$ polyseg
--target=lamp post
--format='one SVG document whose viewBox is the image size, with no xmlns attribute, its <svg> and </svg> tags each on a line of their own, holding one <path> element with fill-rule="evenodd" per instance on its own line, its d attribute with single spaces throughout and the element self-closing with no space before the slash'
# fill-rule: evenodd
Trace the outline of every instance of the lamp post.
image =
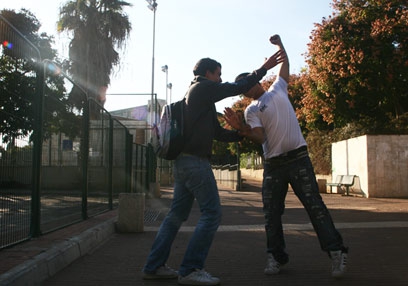
<svg viewBox="0 0 408 286">
<path fill-rule="evenodd" d="M 168 89 L 170 89 L 170 96 L 169 103 L 171 103 L 172 99 L 172 83 L 168 83 L 167 86 Z"/>
<path fill-rule="evenodd" d="M 148 4 L 148 8 L 152 11 L 153 11 L 153 40 L 152 59 L 152 76 L 151 95 L 151 124 L 153 124 L 154 119 L 153 121 L 154 116 L 153 114 L 155 110 L 154 106 L 157 104 L 154 101 L 154 73 L 155 53 L 155 24 L 157 5 L 156 0 L 146 0 Z"/>
<path fill-rule="evenodd" d="M 162 71 L 166 73 L 166 105 L 168 102 L 168 90 L 167 92 L 168 86 L 168 67 L 169 66 L 165 65 L 163 66 L 162 67 Z"/>
<path fill-rule="evenodd" d="M 153 10 L 153 35 L 152 68 L 152 76 L 151 97 L 151 124 L 156 123 L 156 118 L 154 114 L 156 113 L 157 105 L 154 96 L 154 75 L 155 53 L 155 24 L 157 5 L 156 0 L 146 0 L 148 3 L 148 7 L 152 12 Z M 160 188 L 157 181 L 158 176 L 157 175 L 157 169 L 155 165 L 157 163 L 153 164 L 154 172 L 154 178 L 151 178 L 151 185 L 149 185 L 149 188 L 153 188 L 154 190 L 153 192 L 155 196 L 159 197 L 160 195 Z"/>
</svg>

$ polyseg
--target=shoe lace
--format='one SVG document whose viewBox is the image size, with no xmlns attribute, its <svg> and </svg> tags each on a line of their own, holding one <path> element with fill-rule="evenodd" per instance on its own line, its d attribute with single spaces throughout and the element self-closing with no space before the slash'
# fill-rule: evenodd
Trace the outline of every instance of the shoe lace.
<svg viewBox="0 0 408 286">
<path fill-rule="evenodd" d="M 269 256 L 267 262 L 268 266 L 271 267 L 278 267 L 278 268 L 280 267 L 280 263 L 275 260 L 273 256 Z"/>
<path fill-rule="evenodd" d="M 341 262 L 340 262 L 342 266 L 346 266 L 347 262 L 347 255 L 343 255 L 342 253 L 341 258 Z"/>
<path fill-rule="evenodd" d="M 339 253 L 335 253 L 332 255 L 333 265 L 333 269 L 339 269 L 345 266 L 346 266 L 347 260 L 347 256 L 342 254 L 341 252 Z"/>
<path fill-rule="evenodd" d="M 163 268 L 163 269 L 171 271 L 176 271 L 170 267 L 166 264 L 162 266 Z"/>
<path fill-rule="evenodd" d="M 197 274 L 201 277 L 205 279 L 205 278 L 207 279 L 211 279 L 213 278 L 211 274 L 207 272 L 203 269 L 199 270 L 197 270 Z"/>
</svg>

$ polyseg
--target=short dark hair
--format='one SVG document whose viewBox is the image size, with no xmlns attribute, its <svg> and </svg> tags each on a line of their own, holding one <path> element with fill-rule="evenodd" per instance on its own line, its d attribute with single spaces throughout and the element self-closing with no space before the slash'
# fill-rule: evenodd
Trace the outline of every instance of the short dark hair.
<svg viewBox="0 0 408 286">
<path fill-rule="evenodd" d="M 208 58 L 203 58 L 198 61 L 193 70 L 193 72 L 195 76 L 199 75 L 201 76 L 205 76 L 207 71 L 214 72 L 219 66 L 221 69 L 221 64 L 218 62 L 212 59 Z"/>
<path fill-rule="evenodd" d="M 247 72 L 244 72 L 246 73 L 242 73 L 238 75 L 235 79 L 235 83 L 236 82 L 246 77 L 251 73 Z"/>
</svg>

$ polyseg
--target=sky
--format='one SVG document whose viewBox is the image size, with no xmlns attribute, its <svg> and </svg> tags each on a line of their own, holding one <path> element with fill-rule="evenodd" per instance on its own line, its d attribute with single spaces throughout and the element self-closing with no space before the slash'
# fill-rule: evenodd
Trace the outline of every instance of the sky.
<svg viewBox="0 0 408 286">
<path fill-rule="evenodd" d="M 123 109 L 147 104 L 152 92 L 152 63 L 154 58 L 154 91 L 159 99 L 166 99 L 176 101 L 184 96 L 193 77 L 193 68 L 199 59 L 209 57 L 221 62 L 223 82 L 234 81 L 235 76 L 240 73 L 253 71 L 261 66 L 265 58 L 271 56 L 277 49 L 269 43 L 269 37 L 275 34 L 280 35 L 290 60 L 290 72 L 297 74 L 306 66 L 304 55 L 307 51 L 307 45 L 310 41 L 311 32 L 315 29 L 315 23 L 321 23 L 323 18 L 328 18 L 332 13 L 331 0 L 282 0 L 158 0 L 155 21 L 153 12 L 147 7 L 148 3 L 144 0 L 127 0 L 133 5 L 124 10 L 132 25 L 132 30 L 124 48 L 118 51 L 121 58 L 120 64 L 111 76 L 111 83 L 108 89 L 105 107 L 108 111 Z M 65 33 L 60 34 L 55 30 L 60 7 L 69 1 L 66 0 L 1 0 L 0 9 L 13 9 L 17 11 L 21 8 L 29 9 L 38 19 L 42 25 L 40 31 L 55 36 L 55 46 L 61 58 L 68 58 L 69 35 Z M 216 103 L 217 111 L 222 112 L 225 106 L 230 106 L 239 99 L 236 95 Z M 161 70 L 164 65 L 168 66 L 167 81 L 166 73 Z M 169 83 L 173 84 L 171 91 L 165 87 Z M 155 31 L 153 56 L 153 30 Z M 123 95 L 136 93 L 146 95 Z M 274 74 L 273 68 L 267 75 Z"/>
</svg>

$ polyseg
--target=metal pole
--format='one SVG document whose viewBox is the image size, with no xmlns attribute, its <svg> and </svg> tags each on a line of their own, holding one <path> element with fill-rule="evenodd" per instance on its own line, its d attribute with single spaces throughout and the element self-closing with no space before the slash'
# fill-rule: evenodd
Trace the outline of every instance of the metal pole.
<svg viewBox="0 0 408 286">
<path fill-rule="evenodd" d="M 154 76 L 155 56 L 155 25 L 156 13 L 156 9 L 157 5 L 155 0 L 153 0 L 152 6 L 153 8 L 153 15 L 154 13 L 153 20 L 153 35 L 152 62 L 152 77 L 151 96 L 151 112 L 152 110 L 151 119 L 151 124 L 153 124 L 154 118 L 153 112 L 156 108 L 155 109 L 154 94 Z"/>
<path fill-rule="evenodd" d="M 241 191 L 242 185 L 241 175 L 240 166 L 240 151 L 239 144 L 237 141 L 236 145 L 237 153 L 237 178 L 236 191 Z"/>
<path fill-rule="evenodd" d="M 173 102 L 172 101 L 172 83 L 168 83 L 167 86 L 168 89 L 170 89 L 170 94 L 169 103 Z"/>
<path fill-rule="evenodd" d="M 170 90 L 170 99 L 169 103 L 171 103 L 171 98 L 173 85 L 170 83 L 167 85 L 168 90 L 169 88 Z"/>
<path fill-rule="evenodd" d="M 114 124 L 112 116 L 108 112 L 109 124 L 109 135 L 108 133 L 109 147 L 110 145 L 108 156 L 108 202 L 109 210 L 113 210 L 113 152 L 113 146 L 114 138 L 113 140 L 114 134 Z"/>
<path fill-rule="evenodd" d="M 168 67 L 166 70 L 166 105 L 168 102 L 168 91 L 167 87 L 168 83 Z"/>
<path fill-rule="evenodd" d="M 162 71 L 166 73 L 166 105 L 168 102 L 168 89 L 167 91 L 168 87 L 167 89 L 168 85 L 168 67 L 169 66 L 165 65 L 163 66 L 162 67 Z"/>
<path fill-rule="evenodd" d="M 41 187 L 42 165 L 42 152 L 43 130 L 43 124 L 44 116 L 43 118 L 44 106 L 44 93 L 46 74 L 45 66 L 41 67 L 39 64 L 37 72 L 36 86 L 37 88 L 34 100 L 35 114 L 33 137 L 33 153 L 32 184 L 31 204 L 30 235 L 33 237 L 37 237 L 41 235 Z"/>
<path fill-rule="evenodd" d="M 152 66 L 152 78 L 151 99 L 152 102 L 151 107 L 151 124 L 153 127 L 153 120 L 156 124 L 155 115 L 157 107 L 157 103 L 156 102 L 157 98 L 153 98 L 155 94 L 154 89 L 154 66 L 155 58 L 154 60 L 155 50 L 155 22 L 157 5 L 156 0 L 146 0 L 149 4 L 148 6 L 150 10 L 152 10 L 154 15 L 153 16 L 153 45 Z M 152 165 L 153 165 L 151 170 L 154 176 L 150 182 L 154 184 L 151 185 L 156 189 L 157 182 L 156 175 L 156 164 L 157 166 L 156 158 L 151 158 Z M 149 151 L 152 151 L 147 153 L 151 153 L 150 156 L 155 157 L 153 150 L 150 150 L 151 149 L 151 145 L 149 145 Z M 149 191 L 150 189 L 150 183 L 149 185 Z M 149 133 L 152 135 L 152 132 Z"/>
</svg>

